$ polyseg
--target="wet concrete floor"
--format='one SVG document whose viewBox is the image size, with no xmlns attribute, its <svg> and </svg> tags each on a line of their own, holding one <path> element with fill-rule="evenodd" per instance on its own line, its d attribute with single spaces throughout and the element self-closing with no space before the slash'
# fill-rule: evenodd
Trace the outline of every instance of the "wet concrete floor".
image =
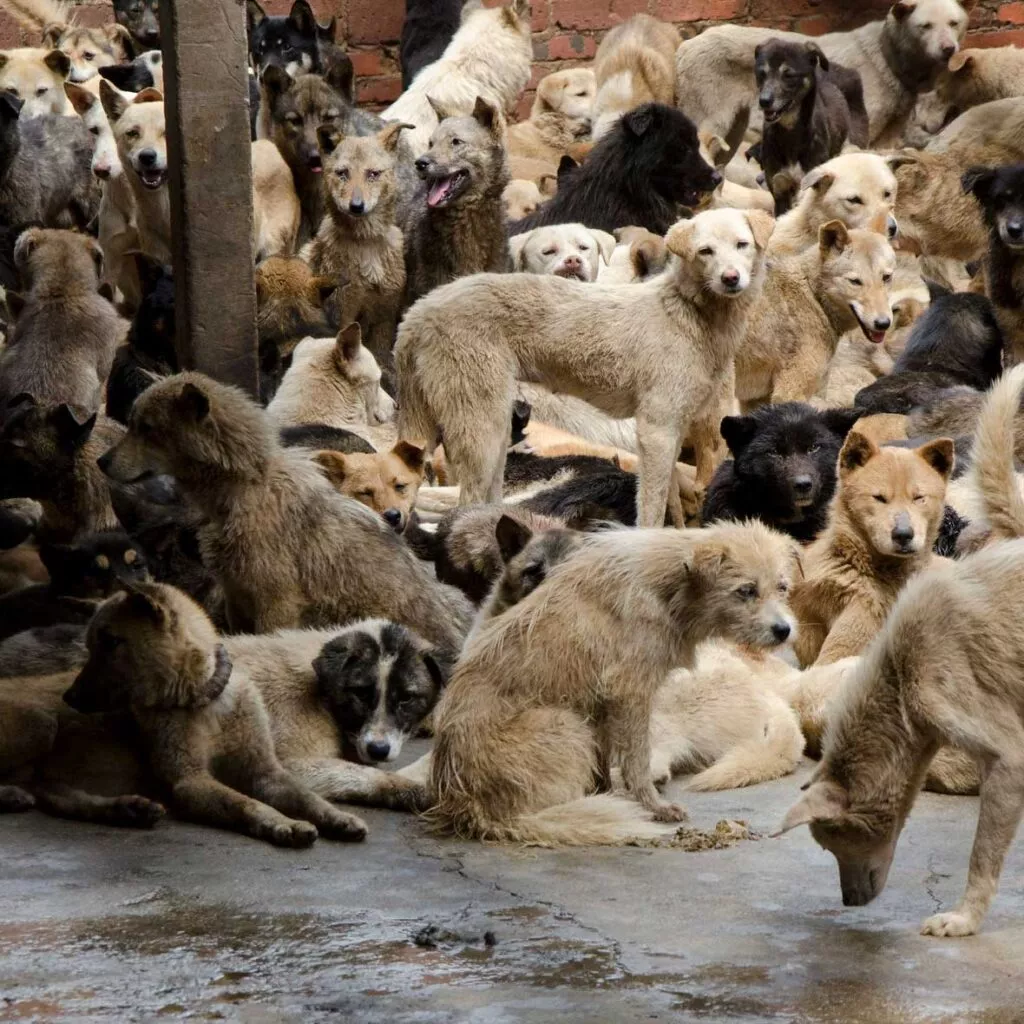
<svg viewBox="0 0 1024 1024">
<path fill-rule="evenodd" d="M 243 837 L 171 821 L 140 834 L 60 821 L 34 813 L 0 818 L 0 1021 L 128 1021 L 353 1022 L 359 1024 L 688 1021 L 901 1024 L 1024 1022 L 1024 841 L 1011 853 L 997 899 L 981 936 L 964 940 L 925 939 L 917 931 L 923 917 L 954 904 L 962 891 L 977 809 L 977 800 L 924 795 L 903 837 L 886 892 L 872 907 L 843 909 L 834 862 L 803 832 L 694 853 L 676 849 L 525 850 L 435 839 L 409 816 L 368 811 L 371 836 L 361 847 L 319 842 L 311 851 L 281 851 Z M 720 819 L 744 819 L 757 834 L 772 831 L 795 796 L 806 771 L 774 784 L 720 794 L 691 794 L 674 785 L 696 828 L 712 829 Z"/>
</svg>

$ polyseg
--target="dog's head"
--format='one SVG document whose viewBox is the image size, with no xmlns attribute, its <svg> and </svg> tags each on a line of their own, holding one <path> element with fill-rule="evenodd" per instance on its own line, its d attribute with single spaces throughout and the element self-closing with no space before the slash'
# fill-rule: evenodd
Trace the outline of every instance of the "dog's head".
<svg viewBox="0 0 1024 1024">
<path fill-rule="evenodd" d="M 774 217 L 762 211 L 742 211 L 729 209 L 702 212 L 690 220 L 681 221 L 673 226 L 666 237 L 667 249 L 681 259 L 681 272 L 695 278 L 701 286 L 721 296 L 734 297 L 743 294 L 760 274 L 764 264 L 764 254 L 774 227 Z"/>
<path fill-rule="evenodd" d="M 88 661 L 64 696 L 65 702 L 77 711 L 88 713 L 130 710 L 159 711 L 202 708 L 219 697 L 230 680 L 231 663 L 213 625 L 203 610 L 183 592 L 162 584 L 136 583 L 107 600 L 97 611 L 87 630 Z"/>
<path fill-rule="evenodd" d="M 735 459 L 733 469 L 737 480 L 761 495 L 765 511 L 777 524 L 798 523 L 828 504 L 834 494 L 836 482 L 836 460 L 844 439 L 859 413 L 845 410 L 818 411 L 802 403 L 781 403 L 760 408 L 749 415 L 725 417 L 721 423 L 721 433 Z"/>
<path fill-rule="evenodd" d="M 391 218 L 396 194 L 396 152 L 402 129 L 413 126 L 393 121 L 374 136 L 342 136 L 334 127 L 324 126 L 318 130 L 318 141 L 324 168 L 324 188 L 330 211 L 335 218 L 345 223 L 371 219 L 379 206 L 383 217 Z"/>
<path fill-rule="evenodd" d="M 318 136 L 320 128 L 332 128 L 340 122 L 347 107 L 345 99 L 325 78 L 315 74 L 302 74 L 294 78 L 283 68 L 270 64 L 260 77 L 270 106 L 271 124 L 271 137 L 294 172 L 317 175 L 322 174 L 323 166 Z"/>
<path fill-rule="evenodd" d="M 539 81 L 531 115 L 532 119 L 544 114 L 556 114 L 570 124 L 576 137 L 583 138 L 589 135 L 594 102 L 596 94 L 596 78 L 593 70 L 586 68 L 573 68 L 549 74 Z"/>
<path fill-rule="evenodd" d="M 67 82 L 63 88 L 75 111 L 80 117 L 93 138 L 93 153 L 91 168 L 94 175 L 102 180 L 106 180 L 119 177 L 123 172 L 116 141 L 98 96 L 84 87 Z"/>
<path fill-rule="evenodd" d="M 93 28 L 83 26 L 54 24 L 45 28 L 43 38 L 44 44 L 59 50 L 67 56 L 70 62 L 68 80 L 74 83 L 86 82 L 96 76 L 100 68 L 118 65 L 121 61 L 134 58 L 134 46 L 130 35 L 124 27 L 115 23 Z"/>
<path fill-rule="evenodd" d="M 452 112 L 428 96 L 429 101 L 440 121 L 431 137 L 427 152 L 415 161 L 416 170 L 426 185 L 426 204 L 433 209 L 472 203 L 483 197 L 499 176 L 495 172 L 504 166 L 506 129 L 504 117 L 500 110 L 481 97 L 477 97 L 471 115 L 462 116 Z"/>
<path fill-rule="evenodd" d="M 986 62 L 989 58 L 985 50 L 977 49 L 964 49 L 952 56 L 936 78 L 933 90 L 919 97 L 914 116 L 915 123 L 931 134 L 938 133 L 965 110 L 984 102 L 1000 98 L 1001 94 L 994 89 L 990 76 L 986 74 Z"/>
<path fill-rule="evenodd" d="M 533 213 L 549 198 L 533 180 L 513 179 L 504 189 L 502 198 L 505 205 L 506 218 L 509 223 L 513 223 L 526 217 Z M 549 180 L 554 181 L 553 177 Z"/>
<path fill-rule="evenodd" d="M 987 224 L 1006 247 L 1017 252 L 1024 251 L 1024 163 L 998 168 L 974 168 L 964 175 L 962 181 L 964 191 L 973 195 L 980 205 Z"/>
<path fill-rule="evenodd" d="M 394 761 L 399 755 L 405 741 L 416 732 L 435 706 L 447 680 L 447 669 L 422 640 L 400 625 L 382 622 L 366 622 L 351 626 L 324 645 L 313 664 L 321 696 L 358 759 L 367 764 Z"/>
<path fill-rule="evenodd" d="M 400 440 L 389 452 L 372 454 L 348 453 L 326 450 L 317 453 L 316 458 L 328 480 L 339 492 L 369 507 L 379 515 L 399 534 L 405 531 L 425 474 L 425 453 L 423 448 Z"/>
<path fill-rule="evenodd" d="M 168 172 L 165 111 L 162 94 L 152 89 L 143 90 L 130 100 L 105 80 L 100 83 L 100 96 L 116 142 L 121 163 L 133 172 L 146 190 L 156 190 L 166 185 Z"/>
<path fill-rule="evenodd" d="M 395 403 L 380 386 L 382 374 L 374 355 L 361 343 L 361 331 L 358 324 L 353 323 L 342 329 L 337 335 L 334 351 L 335 368 L 350 390 L 364 406 L 367 423 L 376 424 L 389 422 L 393 418 L 396 408 Z"/>
<path fill-rule="evenodd" d="M 531 273 L 544 274 L 591 282 L 596 281 L 601 261 L 607 264 L 616 245 L 615 237 L 603 231 L 588 228 L 581 224 L 563 224 L 537 228 L 511 238 L 509 244 L 515 269 Z"/>
<path fill-rule="evenodd" d="M 57 49 L 45 48 L 20 48 L 0 52 L 0 94 L 6 94 L 21 103 L 21 116 L 26 119 L 49 114 L 70 114 L 70 107 L 63 88 L 71 72 L 71 63 L 67 55 Z"/>
<path fill-rule="evenodd" d="M 84 599 L 106 598 L 127 586 L 148 582 L 149 576 L 145 555 L 124 531 L 112 530 L 81 537 L 71 544 L 41 544 L 40 557 L 50 577 L 51 590 L 56 594 Z"/>
<path fill-rule="evenodd" d="M 893 322 L 890 294 L 896 267 L 896 255 L 884 237 L 875 233 L 861 230 L 849 231 L 841 221 L 831 221 L 819 228 L 819 249 L 821 257 L 821 279 L 819 293 L 824 305 L 849 311 L 866 338 L 874 344 L 882 344 Z"/>
<path fill-rule="evenodd" d="M 141 51 L 155 50 L 160 49 L 159 0 L 112 0 L 116 22 L 127 30 Z"/>
<path fill-rule="evenodd" d="M 319 39 L 333 40 L 334 22 L 322 29 L 317 23 L 312 9 L 307 0 L 295 0 L 287 16 L 268 16 L 257 0 L 247 0 L 246 7 L 250 65 L 259 74 L 271 65 L 282 68 L 292 75 L 320 71 Z"/>
<path fill-rule="evenodd" d="M 73 231 L 57 229 L 29 228 L 20 234 L 14 248 L 14 264 L 24 291 L 60 288 L 65 292 L 98 292 L 103 275 L 103 252 L 94 238 Z"/>
<path fill-rule="evenodd" d="M 967 11 L 955 0 L 900 0 L 890 8 L 888 20 L 905 53 L 937 68 L 947 63 L 958 51 L 967 31 L 969 17 Z"/>
<path fill-rule="evenodd" d="M 287 368 L 296 345 L 304 338 L 326 338 L 332 333 L 325 308 L 337 291 L 336 279 L 314 275 L 306 262 L 297 257 L 275 256 L 262 261 L 256 268 L 255 277 L 257 301 L 257 325 L 262 373 L 280 376 Z"/>
<path fill-rule="evenodd" d="M 781 39 L 769 39 L 755 48 L 755 77 L 758 90 L 758 101 L 766 124 L 782 121 L 789 126 L 798 116 L 802 102 L 814 88 L 818 68 L 827 71 L 830 67 L 827 57 L 815 42 L 799 43 Z"/>
<path fill-rule="evenodd" d="M 848 229 L 863 229 L 886 235 L 890 240 L 896 237 L 898 229 L 895 213 L 897 185 L 893 171 L 885 158 L 871 153 L 847 153 L 820 165 L 807 174 L 801 182 L 799 206 L 809 223 L 816 229 L 828 221 L 841 220 Z"/>
<path fill-rule="evenodd" d="M 944 511 L 946 486 L 954 467 L 954 442 L 942 437 L 913 450 L 895 447 L 880 448 L 870 439 L 854 429 L 849 435 L 839 455 L 839 493 L 836 500 L 850 525 L 882 556 L 904 558 L 930 551 L 936 539 Z"/>
<path fill-rule="evenodd" d="M 99 68 L 99 75 L 123 92 L 138 93 L 149 87 L 164 92 L 162 53 L 158 50 L 151 50 L 141 54 L 132 61 Z"/>
</svg>

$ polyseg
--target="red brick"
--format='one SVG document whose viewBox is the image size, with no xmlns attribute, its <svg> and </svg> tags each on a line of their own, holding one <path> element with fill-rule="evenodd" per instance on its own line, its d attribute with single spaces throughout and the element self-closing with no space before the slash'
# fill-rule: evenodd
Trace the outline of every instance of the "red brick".
<svg viewBox="0 0 1024 1024">
<path fill-rule="evenodd" d="M 1024 24 L 1024 2 L 1003 3 L 996 11 L 996 16 L 998 21 L 1016 24 Z"/>
<path fill-rule="evenodd" d="M 355 73 L 359 78 L 379 76 L 385 73 L 385 69 L 382 50 L 377 49 L 371 50 L 349 50 L 349 56 L 352 61 Z"/>
<path fill-rule="evenodd" d="M 357 83 L 358 103 L 391 103 L 401 94 L 402 90 L 400 77 L 389 77 L 366 80 Z"/>
<path fill-rule="evenodd" d="M 370 2 L 362 1 L 351 5 L 349 10 L 347 39 L 353 43 L 393 42 L 399 39 L 404 19 L 404 0 L 374 0 Z"/>
<path fill-rule="evenodd" d="M 548 60 L 576 60 L 593 57 L 597 47 L 594 38 L 590 36 L 583 36 L 577 33 L 553 36 L 547 43 Z"/>
<path fill-rule="evenodd" d="M 968 44 L 972 47 L 992 47 L 1011 46 L 1024 47 L 1024 29 L 1016 29 L 974 34 L 968 38 Z"/>
<path fill-rule="evenodd" d="M 516 108 L 516 118 L 517 122 L 522 122 L 528 120 L 531 112 L 535 94 L 532 92 L 526 92 L 520 99 Z"/>
<path fill-rule="evenodd" d="M 548 0 L 533 0 L 532 7 L 532 20 L 531 24 L 532 30 L 535 34 L 545 31 L 548 27 L 550 14 Z"/>
<path fill-rule="evenodd" d="M 747 6 L 747 0 L 659 0 L 657 6 L 660 17 L 673 21 L 723 21 L 735 19 L 743 16 Z"/>
<path fill-rule="evenodd" d="M 594 2 L 594 0 L 553 0 L 551 12 L 555 24 L 562 28 L 575 29 L 595 29 L 606 28 L 614 24 L 608 4 L 604 2 Z"/>
<path fill-rule="evenodd" d="M 800 19 L 794 23 L 793 29 L 804 34 L 812 36 L 817 36 L 825 34 L 832 30 L 833 26 L 833 22 L 826 15 L 819 15 Z"/>
</svg>

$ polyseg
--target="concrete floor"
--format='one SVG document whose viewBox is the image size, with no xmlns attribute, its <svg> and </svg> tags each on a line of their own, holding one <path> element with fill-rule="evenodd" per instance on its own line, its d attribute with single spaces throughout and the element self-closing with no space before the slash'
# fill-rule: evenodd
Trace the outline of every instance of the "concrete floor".
<svg viewBox="0 0 1024 1024">
<path fill-rule="evenodd" d="M 924 939 L 916 931 L 922 918 L 954 903 L 962 891 L 978 801 L 924 795 L 901 841 L 887 890 L 872 907 L 844 910 L 833 860 L 814 845 L 806 831 L 699 853 L 671 849 L 527 850 L 435 840 L 411 817 L 369 811 L 370 839 L 359 848 L 321 841 L 309 852 L 280 851 L 240 836 L 173 822 L 142 834 L 64 822 L 33 813 L 0 819 L 0 1021 L 213 1019 L 249 1022 L 350 1021 L 356 1024 L 691 1021 L 899 1024 L 947 1021 L 1010 1024 L 1024 1020 L 1024 842 L 1013 851 L 983 934 L 968 940 Z M 720 818 L 744 819 L 759 833 L 776 827 L 807 771 L 776 783 L 717 795 L 674 793 L 689 807 L 692 826 L 711 829 Z M 429 924 L 443 930 L 434 947 L 417 945 L 413 937 Z"/>
</svg>

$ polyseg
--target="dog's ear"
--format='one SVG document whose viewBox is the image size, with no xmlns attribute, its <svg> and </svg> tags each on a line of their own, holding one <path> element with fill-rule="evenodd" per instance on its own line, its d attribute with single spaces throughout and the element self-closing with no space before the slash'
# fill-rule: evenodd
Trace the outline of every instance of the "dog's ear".
<svg viewBox="0 0 1024 1024">
<path fill-rule="evenodd" d="M 631 135 L 639 139 L 643 137 L 652 127 L 654 120 L 653 104 L 644 104 L 626 113 L 621 119 L 624 129 Z"/>
<path fill-rule="evenodd" d="M 9 121 L 15 121 L 19 118 L 20 112 L 23 106 L 23 101 L 7 91 L 0 93 L 0 118 Z"/>
<path fill-rule="evenodd" d="M 59 50 L 53 49 L 48 52 L 44 59 L 44 64 L 52 71 L 62 79 L 68 78 L 71 68 L 71 63 L 70 59 L 66 54 Z"/>
<path fill-rule="evenodd" d="M 338 487 L 344 482 L 346 475 L 346 461 L 344 453 L 331 450 L 321 450 L 314 455 L 314 461 L 320 466 L 329 482 Z"/>
<path fill-rule="evenodd" d="M 955 450 L 954 441 L 949 438 L 937 438 L 914 450 L 916 454 L 932 467 L 939 475 L 948 480 L 952 473 L 955 462 Z"/>
<path fill-rule="evenodd" d="M 332 125 L 320 125 L 317 129 L 317 142 L 322 155 L 331 155 L 341 142 L 344 137 L 338 128 Z"/>
<path fill-rule="evenodd" d="M 325 81 L 350 104 L 355 104 L 355 76 L 354 67 L 351 60 L 346 54 L 340 53 L 332 58 L 327 64 L 324 74 Z"/>
<path fill-rule="evenodd" d="M 564 92 L 565 82 L 560 82 L 554 78 L 555 72 L 547 75 L 538 83 L 534 105 L 532 113 L 542 113 L 555 111 L 557 108 L 554 97 Z"/>
<path fill-rule="evenodd" d="M 688 562 L 687 571 L 690 576 L 706 580 L 712 580 L 719 574 L 725 561 L 725 552 L 720 543 L 713 543 L 703 542 L 697 544 Z"/>
<path fill-rule="evenodd" d="M 15 244 L 13 256 L 16 269 L 22 273 L 26 270 L 28 261 L 40 244 L 43 228 L 33 227 L 25 230 L 19 235 Z"/>
<path fill-rule="evenodd" d="M 964 194 L 973 194 L 980 202 L 986 202 L 996 178 L 997 171 L 993 168 L 981 167 L 975 167 L 968 170 L 961 178 L 961 184 Z"/>
<path fill-rule="evenodd" d="M 469 16 L 479 10 L 483 9 L 483 0 L 466 0 L 461 9 L 460 16 L 460 23 L 465 23 Z"/>
<path fill-rule="evenodd" d="M 822 195 L 826 194 L 836 180 L 835 174 L 829 171 L 825 171 L 822 167 L 818 167 L 809 172 L 802 180 L 800 184 L 800 190 L 805 191 L 811 188 Z"/>
<path fill-rule="evenodd" d="M 890 169 L 894 172 L 901 167 L 920 162 L 919 156 L 917 152 L 912 150 L 903 150 L 885 157 L 886 162 Z"/>
<path fill-rule="evenodd" d="M 67 452 L 74 452 L 81 448 L 90 437 L 97 419 L 97 413 L 93 412 L 91 416 L 86 414 L 84 410 L 77 410 L 67 403 L 63 403 L 54 410 L 52 417 L 52 422 L 57 432 L 60 444 Z"/>
<path fill-rule="evenodd" d="M 478 95 L 475 101 L 472 112 L 472 117 L 493 136 L 501 138 L 504 134 L 504 122 L 501 114 L 497 107 Z"/>
<path fill-rule="evenodd" d="M 247 30 L 249 34 L 265 20 L 266 16 L 265 12 L 261 5 L 255 0 L 247 0 L 246 5 Z"/>
<path fill-rule="evenodd" d="M 453 116 L 455 113 L 442 103 L 428 94 L 427 99 L 439 122 L 441 122 Z"/>
<path fill-rule="evenodd" d="M 438 691 L 443 690 L 447 684 L 450 673 L 450 667 L 439 659 L 431 651 L 426 651 L 421 654 L 421 658 L 428 674 Z"/>
<path fill-rule="evenodd" d="M 763 210 L 746 210 L 746 219 L 753 235 L 755 245 L 759 251 L 765 251 L 775 228 L 775 219 L 773 215 Z"/>
<path fill-rule="evenodd" d="M 960 50 L 950 58 L 947 67 L 951 73 L 956 74 L 970 70 L 975 65 L 975 60 L 974 55 L 967 51 Z"/>
<path fill-rule="evenodd" d="M 403 122 L 392 122 L 387 124 L 377 135 L 378 140 L 386 151 L 391 152 L 395 152 L 399 142 L 402 130 L 405 129 L 413 130 L 416 126 L 412 124 Z"/>
<path fill-rule="evenodd" d="M 905 296 L 892 305 L 893 319 L 893 328 L 897 329 L 909 326 L 915 322 L 925 311 L 927 306 L 918 299 L 911 296 Z"/>
<path fill-rule="evenodd" d="M 725 416 L 720 423 L 720 432 L 734 456 L 738 456 L 753 439 L 757 432 L 758 426 L 757 420 L 750 416 Z"/>
<path fill-rule="evenodd" d="M 596 243 L 604 263 L 608 264 L 617 244 L 614 236 L 607 232 L 596 229 L 592 229 L 591 234 Z"/>
<path fill-rule="evenodd" d="M 849 806 L 849 793 L 836 782 L 823 780 L 813 782 L 786 815 L 778 831 L 772 834 L 777 836 L 801 826 L 822 821 L 837 821 L 844 815 Z"/>
<path fill-rule="evenodd" d="M 519 271 L 525 270 L 525 247 L 533 232 L 527 231 L 510 237 L 508 241 L 509 252 L 511 257 L 514 270 Z"/>
<path fill-rule="evenodd" d="M 561 185 L 565 178 L 575 171 L 579 167 L 579 163 L 566 153 L 561 157 L 557 168 L 556 179 L 556 188 Z"/>
<path fill-rule="evenodd" d="M 122 601 L 122 607 L 133 615 L 145 619 L 159 628 L 163 626 L 166 621 L 166 611 L 162 603 L 158 600 L 147 590 L 143 589 L 128 581 L 124 581 L 123 588 L 125 595 Z"/>
<path fill-rule="evenodd" d="M 850 236 L 845 224 L 840 220 L 832 220 L 822 225 L 819 229 L 818 237 L 820 250 L 823 256 L 827 255 L 832 252 L 841 253 L 850 245 Z"/>
<path fill-rule="evenodd" d="M 57 46 L 61 37 L 69 26 L 62 22 L 53 22 L 46 25 L 43 30 L 41 39 L 42 45 L 48 48 L 55 49 Z"/>
<path fill-rule="evenodd" d="M 549 198 L 554 196 L 557 192 L 558 184 L 558 175 L 544 174 L 540 176 L 538 183 L 538 188 L 542 196 Z"/>
<path fill-rule="evenodd" d="M 917 4 L 914 0 L 901 0 L 891 7 L 890 12 L 897 22 L 901 22 L 911 15 L 916 8 Z"/>
<path fill-rule="evenodd" d="M 838 438 L 844 439 L 855 424 L 864 414 L 860 409 L 852 409 L 837 408 L 826 410 L 821 413 L 821 419 L 827 429 Z"/>
<path fill-rule="evenodd" d="M 278 97 L 287 93 L 293 84 L 293 80 L 286 70 L 276 65 L 268 65 L 261 74 L 260 83 L 265 87 L 270 97 Z"/>
<path fill-rule="evenodd" d="M 115 304 L 115 290 L 113 285 L 108 281 L 102 281 L 98 288 L 98 294 L 105 299 L 111 304 Z"/>
<path fill-rule="evenodd" d="M 818 44 L 813 42 L 810 42 L 804 45 L 807 52 L 813 63 L 815 63 L 824 71 L 830 71 L 830 63 L 827 57 Z"/>
<path fill-rule="evenodd" d="M 316 276 L 311 278 L 307 285 L 307 295 L 310 301 L 322 308 L 337 290 L 338 284 L 336 280 L 327 276 Z"/>
<path fill-rule="evenodd" d="M 287 21 L 297 32 L 306 37 L 316 39 L 318 28 L 314 14 L 307 0 L 295 0 L 288 15 Z"/>
<path fill-rule="evenodd" d="M 669 231 L 665 238 L 665 243 L 668 251 L 679 257 L 685 262 L 691 262 L 696 254 L 693 242 L 693 220 L 686 220 L 675 224 Z"/>
<path fill-rule="evenodd" d="M 176 407 L 181 412 L 192 422 L 197 423 L 204 421 L 210 412 L 210 401 L 208 395 L 192 381 L 186 381 L 182 387 L 176 399 Z"/>
<path fill-rule="evenodd" d="M 411 471 L 423 474 L 426 455 L 425 448 L 400 439 L 391 449 L 391 453 L 402 461 Z"/>
<path fill-rule="evenodd" d="M 630 259 L 634 272 L 641 280 L 662 272 L 667 264 L 668 250 L 664 240 L 656 236 L 633 242 L 630 248 Z"/>
<path fill-rule="evenodd" d="M 12 318 L 16 321 L 24 309 L 26 301 L 22 294 L 14 291 L 7 291 L 5 297 L 6 306 Z"/>
<path fill-rule="evenodd" d="M 511 5 L 503 9 L 502 14 L 503 19 L 511 28 L 518 29 L 520 21 L 525 20 L 529 21 L 531 16 L 531 9 L 529 0 L 512 0 Z"/>
<path fill-rule="evenodd" d="M 121 118 L 130 102 L 113 86 L 104 78 L 99 85 L 99 91 L 101 103 L 111 125 L 115 123 Z"/>
<path fill-rule="evenodd" d="M 124 57 L 128 62 L 134 60 L 137 55 L 134 43 L 130 33 L 123 25 L 112 23 L 103 27 L 102 31 L 112 46 L 120 48 Z"/>
<path fill-rule="evenodd" d="M 839 456 L 839 464 L 840 476 L 844 477 L 853 471 L 866 465 L 874 456 L 878 455 L 880 450 L 873 440 L 856 430 L 851 430 L 847 437 Z"/>
<path fill-rule="evenodd" d="M 327 23 L 323 24 L 317 23 L 317 35 L 319 39 L 333 44 L 336 40 L 338 20 L 337 16 L 333 15 Z"/>
<path fill-rule="evenodd" d="M 502 515 L 495 526 L 495 534 L 502 560 L 506 564 L 523 550 L 533 536 L 532 530 L 526 525 L 508 515 Z"/>
<path fill-rule="evenodd" d="M 137 92 L 131 103 L 138 104 L 153 102 L 158 102 L 162 103 L 164 100 L 164 96 L 162 92 L 152 87 L 148 87 Z"/>
<path fill-rule="evenodd" d="M 720 136 L 708 131 L 701 131 L 698 136 L 701 147 L 706 152 L 709 162 L 717 168 L 724 167 L 729 161 L 731 151 L 727 142 Z"/>
<path fill-rule="evenodd" d="M 95 95 L 81 86 L 71 82 L 64 82 L 64 90 L 76 113 L 80 116 L 84 116 L 98 100 Z"/>
<path fill-rule="evenodd" d="M 358 356 L 362 347 L 361 330 L 358 323 L 353 322 L 341 330 L 337 336 L 335 347 L 336 358 L 344 364 L 349 364 Z"/>
</svg>

